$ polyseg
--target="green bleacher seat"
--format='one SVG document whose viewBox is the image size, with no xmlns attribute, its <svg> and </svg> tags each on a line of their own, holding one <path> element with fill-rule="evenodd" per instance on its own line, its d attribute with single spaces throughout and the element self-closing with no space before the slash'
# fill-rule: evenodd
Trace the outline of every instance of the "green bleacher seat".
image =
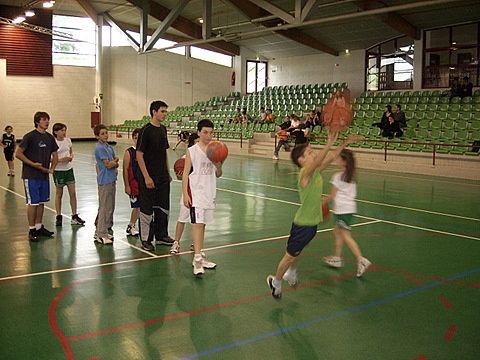
<svg viewBox="0 0 480 360">
<path fill-rule="evenodd" d="M 461 98 L 457 96 L 453 97 L 450 101 L 451 104 L 457 104 L 461 102 Z"/>
</svg>

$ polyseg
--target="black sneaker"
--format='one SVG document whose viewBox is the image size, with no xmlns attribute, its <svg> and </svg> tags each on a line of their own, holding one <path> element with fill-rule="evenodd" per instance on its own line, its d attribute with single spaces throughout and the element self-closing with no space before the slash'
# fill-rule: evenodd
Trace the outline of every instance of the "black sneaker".
<svg viewBox="0 0 480 360">
<path fill-rule="evenodd" d="M 73 225 L 84 225 L 85 223 L 85 221 L 84 220 L 80 218 L 78 214 L 74 214 L 73 216 L 72 214 L 71 223 Z"/>
<path fill-rule="evenodd" d="M 142 248 L 145 250 L 150 251 L 154 251 L 155 249 L 155 248 L 151 242 L 147 241 L 142 241 Z"/>
<path fill-rule="evenodd" d="M 57 215 L 56 217 L 56 221 L 55 225 L 58 226 L 62 226 L 62 222 L 63 216 L 61 215 Z"/>
<path fill-rule="evenodd" d="M 38 235 L 36 229 L 30 229 L 29 232 L 28 236 L 29 240 L 29 241 L 33 242 L 37 242 L 38 240 Z"/>
<path fill-rule="evenodd" d="M 52 237 L 54 234 L 54 232 L 47 230 L 42 224 L 42 226 L 39 230 L 35 231 L 37 232 L 37 236 L 39 236 Z"/>
<path fill-rule="evenodd" d="M 175 240 L 168 236 L 167 236 L 161 239 L 157 239 L 156 241 L 156 245 L 161 245 L 172 246 Z"/>
</svg>

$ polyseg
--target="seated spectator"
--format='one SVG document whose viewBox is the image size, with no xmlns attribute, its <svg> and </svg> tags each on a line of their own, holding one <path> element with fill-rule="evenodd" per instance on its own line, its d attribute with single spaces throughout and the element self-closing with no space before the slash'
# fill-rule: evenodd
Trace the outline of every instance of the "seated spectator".
<svg viewBox="0 0 480 360">
<path fill-rule="evenodd" d="M 261 123 L 263 124 L 266 120 L 267 116 L 267 112 L 266 112 L 264 107 L 261 107 L 260 110 L 259 118 L 257 122 L 255 123 Z"/>
<path fill-rule="evenodd" d="M 243 108 L 241 112 L 241 117 L 239 122 L 243 124 L 248 124 L 251 119 L 249 115 L 247 113 L 247 108 Z"/>
<path fill-rule="evenodd" d="M 469 96 L 471 97 L 473 93 L 473 84 L 470 82 L 468 77 L 466 76 L 465 76 L 461 85 L 461 95 L 459 96 L 463 97 L 461 98 Z"/>
<path fill-rule="evenodd" d="M 173 151 L 175 151 L 179 144 L 183 143 L 187 143 L 190 135 L 191 134 L 187 131 L 180 131 L 177 136 L 178 141 L 177 142 L 173 148 Z"/>
<path fill-rule="evenodd" d="M 452 80 L 452 85 L 451 89 L 449 93 L 450 97 L 450 101 L 453 97 L 462 96 L 462 87 L 459 81 L 459 77 L 454 77 L 453 82 Z"/>
<path fill-rule="evenodd" d="M 290 126 L 288 130 L 291 134 L 295 129 L 297 129 L 301 122 L 297 115 L 293 114 L 292 114 L 289 116 L 290 120 Z"/>
<path fill-rule="evenodd" d="M 400 127 L 398 122 L 396 122 L 392 114 L 388 118 L 388 122 L 382 132 L 382 136 L 387 138 L 392 139 L 395 137 L 399 137 L 403 136 L 403 132 Z"/>
<path fill-rule="evenodd" d="M 266 109 L 266 117 L 265 122 L 268 123 L 273 123 L 275 121 L 275 117 L 272 112 L 272 109 Z"/>
<path fill-rule="evenodd" d="M 290 133 L 295 139 L 295 147 L 308 142 L 308 137 L 307 139 L 308 131 L 303 123 L 299 124 L 297 128 L 296 128 Z"/>
<path fill-rule="evenodd" d="M 282 146 L 284 147 L 285 151 L 290 151 L 290 146 L 288 140 L 288 134 L 289 136 L 287 129 L 288 129 L 290 125 L 288 122 L 285 122 L 280 125 L 280 129 L 276 131 L 276 135 L 278 139 L 277 145 L 274 151 L 273 159 L 278 161 L 278 153 Z"/>
<path fill-rule="evenodd" d="M 401 109 L 401 105 L 399 104 L 397 104 L 395 108 L 395 112 L 393 114 L 395 121 L 399 123 L 400 128 L 403 128 L 407 127 L 406 119 L 405 114 Z"/>
<path fill-rule="evenodd" d="M 380 130 L 383 130 L 388 123 L 388 120 L 389 116 L 393 115 L 391 105 L 386 105 L 384 109 L 385 109 L 380 122 L 374 123 L 371 125 L 380 128 Z"/>
</svg>

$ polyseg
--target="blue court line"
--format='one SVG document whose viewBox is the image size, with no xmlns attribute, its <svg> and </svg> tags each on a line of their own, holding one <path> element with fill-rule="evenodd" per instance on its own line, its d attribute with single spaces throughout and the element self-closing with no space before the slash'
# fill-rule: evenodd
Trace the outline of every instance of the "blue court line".
<svg viewBox="0 0 480 360">
<path fill-rule="evenodd" d="M 286 328 L 282 328 L 278 330 L 253 337 L 241 340 L 237 342 L 223 346 L 185 356 L 176 360 L 183 360 L 197 358 L 202 356 L 219 352 L 236 347 L 261 340 L 304 327 L 316 324 L 320 322 L 352 313 L 358 312 L 362 310 L 377 306 L 404 296 L 419 292 L 444 284 L 446 282 L 436 281 L 437 282 L 425 285 L 390 296 L 382 299 L 377 300 L 348 309 L 329 314 L 316 319 L 294 325 Z M 450 281 L 475 273 L 480 272 L 480 267 L 446 279 Z"/>
</svg>

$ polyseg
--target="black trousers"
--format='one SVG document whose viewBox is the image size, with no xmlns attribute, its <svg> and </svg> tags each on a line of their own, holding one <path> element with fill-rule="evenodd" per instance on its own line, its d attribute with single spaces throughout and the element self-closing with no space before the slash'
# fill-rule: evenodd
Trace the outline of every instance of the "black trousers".
<svg viewBox="0 0 480 360">
<path fill-rule="evenodd" d="M 139 182 L 139 192 L 140 214 L 139 229 L 141 240 L 151 242 L 155 239 L 160 240 L 168 236 L 168 223 L 170 203 L 170 183 L 169 179 L 162 180 L 158 182 L 155 182 L 155 189 L 148 189 L 145 184 L 142 178 Z"/>
</svg>

